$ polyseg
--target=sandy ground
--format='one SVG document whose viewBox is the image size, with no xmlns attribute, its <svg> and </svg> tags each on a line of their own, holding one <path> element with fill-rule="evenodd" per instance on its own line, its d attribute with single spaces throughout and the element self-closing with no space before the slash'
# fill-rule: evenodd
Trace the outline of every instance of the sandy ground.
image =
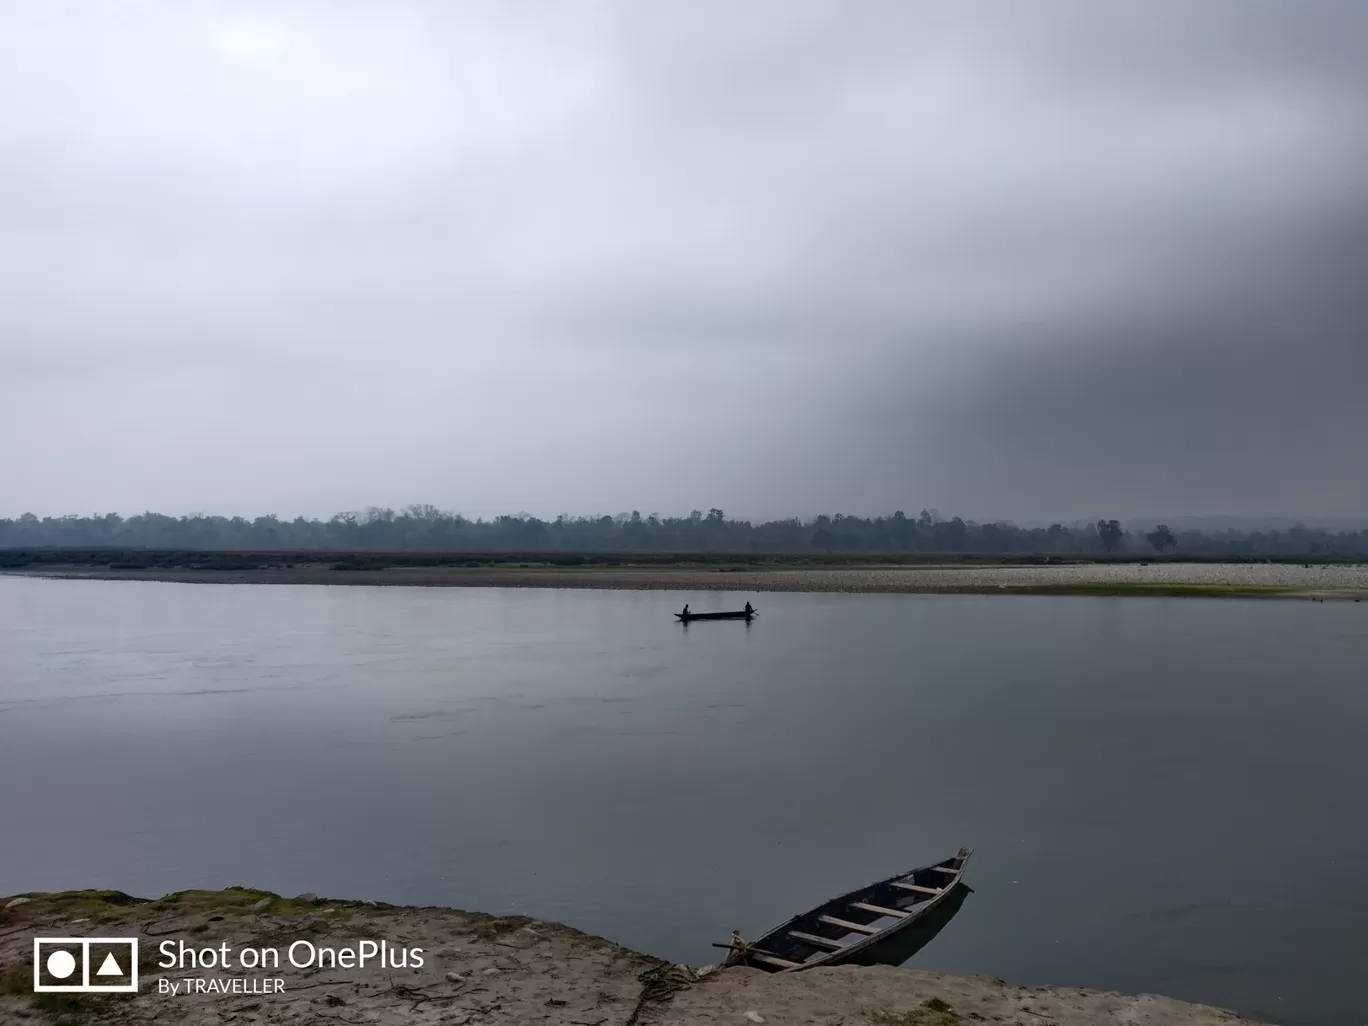
<svg viewBox="0 0 1368 1026">
<path fill-rule="evenodd" d="M 312 567 L 241 571 L 149 570 L 115 570 L 85 567 L 53 567 L 23 571 L 25 575 L 68 578 L 174 581 L 192 583 L 233 583 L 633 589 L 695 591 L 801 592 L 1100 593 L 1135 594 L 1250 595 L 1354 599 L 1368 599 L 1368 565 L 1234 564 L 1212 563 L 1088 563 L 1041 566 L 860 566 L 792 569 L 616 568 L 604 569 L 436 567 L 349 571 Z"/>
<path fill-rule="evenodd" d="M 275 898 L 262 892 L 233 889 L 221 892 L 190 892 L 149 903 L 96 891 L 36 896 L 7 908 L 13 898 L 0 898 L 0 1021 L 9 1024 L 220 1024 L 449 1024 L 455 1026 L 628 1026 L 767 1023 L 800 1026 L 962 1026 L 980 1022 L 1024 1026 L 1238 1026 L 1250 1023 L 1232 1013 L 1164 998 L 1067 989 L 1017 987 L 995 979 L 883 967 L 822 969 L 776 976 L 749 969 L 714 970 L 673 966 L 558 925 L 519 918 L 503 919 L 440 908 L 394 908 L 364 903 Z M 138 936 L 141 977 L 138 995 L 36 995 L 32 992 L 34 935 L 70 937 Z M 357 949 L 363 939 L 422 951 L 422 968 L 381 968 L 373 957 L 365 968 L 294 968 L 289 961 L 290 945 L 305 939 L 316 948 Z M 164 943 L 172 950 L 229 947 L 231 970 L 157 966 Z M 236 965 L 245 947 L 279 950 L 282 969 L 243 969 Z M 191 993 L 165 994 L 162 988 L 188 980 L 216 981 L 216 989 L 237 987 L 240 993 Z"/>
</svg>

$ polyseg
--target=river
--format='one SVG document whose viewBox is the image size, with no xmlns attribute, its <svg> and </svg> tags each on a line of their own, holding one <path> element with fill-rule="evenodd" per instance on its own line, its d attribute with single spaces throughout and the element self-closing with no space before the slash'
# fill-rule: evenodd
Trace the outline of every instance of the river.
<svg viewBox="0 0 1368 1026">
<path fill-rule="evenodd" d="M 668 959 L 709 962 L 733 926 L 750 936 L 827 896 L 973 845 L 964 908 L 912 964 L 1032 985 L 1059 984 L 1167 994 L 1294 1026 L 1358 1026 L 1368 1005 L 1359 984 L 1368 947 L 1368 604 L 1223 599 L 771 594 L 199 585 L 0 578 L 0 893 L 103 886 L 152 897 L 177 889 L 234 885 L 531 915 L 560 921 Z M 672 610 L 730 608 L 749 596 L 761 611 L 755 622 L 677 624 Z"/>
</svg>

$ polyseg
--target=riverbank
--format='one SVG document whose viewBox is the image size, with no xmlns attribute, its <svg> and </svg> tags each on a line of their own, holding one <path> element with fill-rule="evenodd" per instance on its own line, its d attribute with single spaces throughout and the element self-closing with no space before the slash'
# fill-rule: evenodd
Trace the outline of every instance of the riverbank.
<svg viewBox="0 0 1368 1026">
<path fill-rule="evenodd" d="M 674 966 L 564 926 L 518 917 L 501 918 L 444 908 L 404 908 L 302 895 L 294 900 L 238 887 L 216 892 L 191 891 L 148 902 L 114 892 L 71 892 L 0 898 L 0 1021 L 135 1026 L 148 1023 L 206 1026 L 212 1023 L 341 1023 L 401 1026 L 418 1023 L 494 1026 L 680 1026 L 707 1023 L 767 1023 L 794 1026 L 964 1026 L 983 1022 L 1009 1026 L 1257 1026 L 1231 1012 L 1151 995 L 1132 996 L 1068 988 L 1028 988 L 989 978 L 885 967 L 820 969 L 789 975 L 770 975 L 754 970 Z M 140 989 L 137 995 L 33 994 L 33 936 L 139 938 Z M 406 950 L 402 969 L 372 957 L 363 969 L 328 965 L 322 950 L 358 950 L 363 942 Z M 193 952 L 228 950 L 231 969 L 175 964 L 161 952 L 180 953 L 182 945 Z M 278 951 L 280 969 L 240 968 L 246 949 Z M 186 979 L 209 981 L 184 993 Z"/>
<path fill-rule="evenodd" d="M 1368 600 L 1368 564 L 1341 564 L 1138 562 L 1106 562 L 1038 565 L 847 565 L 767 568 L 739 563 L 733 566 L 626 566 L 604 567 L 520 566 L 400 566 L 348 570 L 315 563 L 242 569 L 130 568 L 72 565 L 40 565 L 6 572 L 46 578 L 160 581 L 184 583 L 633 589 L 641 590 L 779 592 L 1045 594 L 1290 598 Z"/>
</svg>

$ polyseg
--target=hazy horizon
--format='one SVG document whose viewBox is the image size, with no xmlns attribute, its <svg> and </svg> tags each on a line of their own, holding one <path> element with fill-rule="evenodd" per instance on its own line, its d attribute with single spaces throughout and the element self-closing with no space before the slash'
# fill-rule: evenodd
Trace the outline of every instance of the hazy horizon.
<svg viewBox="0 0 1368 1026">
<path fill-rule="evenodd" d="M 1090 515 L 1043 518 L 1020 518 L 1008 516 L 975 516 L 934 506 L 920 506 L 899 511 L 915 520 L 924 509 L 941 523 L 957 517 L 971 524 L 1011 524 L 1027 530 L 1057 523 L 1069 527 L 1092 524 L 1103 519 L 1117 519 L 1126 531 L 1140 531 L 1163 523 L 1177 530 L 1283 530 L 1297 526 L 1334 532 L 1368 529 L 1368 516 L 1226 515 L 1113 515 L 1112 510 Z M 248 521 L 274 516 L 282 521 L 294 521 L 298 516 L 310 521 L 326 521 L 337 515 L 355 515 L 363 519 L 369 510 L 387 510 L 399 516 L 415 506 L 432 505 L 407 503 L 388 506 L 373 504 L 354 510 L 313 511 L 245 510 L 111 510 L 88 513 L 24 510 L 16 514 L 0 510 L 0 520 L 14 521 L 27 513 L 42 518 L 105 516 L 111 513 L 126 518 L 148 514 L 190 518 L 199 516 L 232 518 L 240 517 Z M 647 510 L 636 507 L 625 510 L 563 510 L 553 513 L 524 510 L 507 510 L 490 513 L 434 506 L 441 513 L 459 515 L 471 521 L 489 522 L 500 516 L 532 517 L 551 523 L 561 516 L 571 519 L 625 518 L 635 511 L 643 517 L 684 518 L 694 511 L 705 513 L 712 507 L 695 505 L 686 510 Z M 870 519 L 891 517 L 897 510 L 858 510 L 833 507 L 810 511 L 751 514 L 723 509 L 727 520 L 760 523 L 784 521 L 796 518 L 806 524 L 821 516 L 842 515 Z"/>
<path fill-rule="evenodd" d="M 423 500 L 470 515 L 640 510 L 682 515 L 705 500 L 743 518 L 934 509 L 986 523 L 1145 517 L 1368 518 L 1368 299 L 1360 281 L 1368 244 L 1368 6 L 1337 0 L 1306 7 L 1261 0 L 1006 4 L 759 0 L 743 5 L 436 3 L 81 2 L 0 9 L 0 513 L 54 515 L 106 510 L 312 515 Z"/>
</svg>

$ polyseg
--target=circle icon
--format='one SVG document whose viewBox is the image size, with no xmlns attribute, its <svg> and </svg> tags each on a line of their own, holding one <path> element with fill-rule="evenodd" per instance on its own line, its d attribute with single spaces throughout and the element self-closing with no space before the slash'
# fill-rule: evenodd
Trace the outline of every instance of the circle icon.
<svg viewBox="0 0 1368 1026">
<path fill-rule="evenodd" d="M 63 950 L 58 950 L 49 955 L 46 964 L 48 972 L 56 979 L 65 979 L 71 976 L 76 967 L 76 960 L 70 952 Z"/>
</svg>

